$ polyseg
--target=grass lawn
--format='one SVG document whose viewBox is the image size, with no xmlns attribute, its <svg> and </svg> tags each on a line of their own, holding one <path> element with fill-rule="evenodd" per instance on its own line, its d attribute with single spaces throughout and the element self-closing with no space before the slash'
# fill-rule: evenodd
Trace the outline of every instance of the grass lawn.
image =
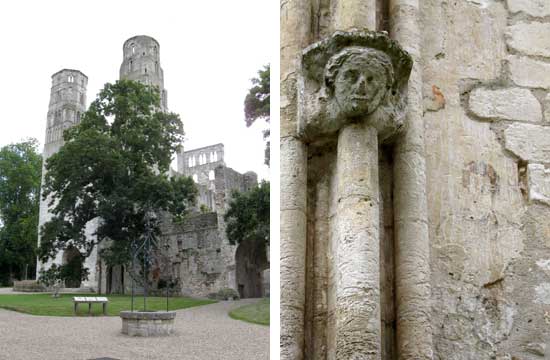
<svg viewBox="0 0 550 360">
<path fill-rule="evenodd" d="M 99 296 L 95 294 L 60 294 L 60 298 L 54 298 L 48 293 L 43 294 L 0 295 L 0 308 L 2 308 L 35 315 L 60 316 L 74 316 L 72 296 Z M 107 312 L 109 316 L 118 316 L 120 311 L 131 309 L 131 295 L 107 295 L 109 302 L 107 308 Z M 169 298 L 169 310 L 175 310 L 214 303 L 217 301 L 179 297 Z M 162 297 L 147 297 L 147 310 L 166 310 L 166 298 Z M 87 316 L 88 312 L 88 304 L 79 304 L 77 316 Z M 143 298 L 136 295 L 135 299 L 134 310 L 143 310 Z M 92 315 L 102 315 L 102 304 L 92 304 Z"/>
<path fill-rule="evenodd" d="M 240 307 L 230 312 L 229 315 L 231 318 L 257 324 L 269 326 L 270 322 L 270 303 L 268 298 L 263 299 L 256 303 Z"/>
</svg>

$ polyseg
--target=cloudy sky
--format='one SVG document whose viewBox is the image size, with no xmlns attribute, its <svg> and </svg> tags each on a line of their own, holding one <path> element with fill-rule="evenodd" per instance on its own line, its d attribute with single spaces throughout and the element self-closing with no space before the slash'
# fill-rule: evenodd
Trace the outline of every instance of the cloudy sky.
<svg viewBox="0 0 550 360">
<path fill-rule="evenodd" d="M 249 129 L 244 125 L 243 100 L 258 70 L 272 59 L 276 48 L 269 40 L 278 36 L 278 14 L 272 11 L 271 0 L 207 1 L 103 1 L 51 1 L 2 1 L 0 5 L 0 21 L 2 85 L 0 89 L 0 105 L 3 111 L 0 126 L 0 146 L 30 137 L 37 138 L 43 148 L 52 74 L 64 68 L 78 69 L 89 77 L 87 103 L 91 102 L 104 84 L 118 79 L 124 40 L 136 35 L 150 35 L 159 41 L 161 65 L 164 71 L 164 81 L 168 94 L 168 108 L 181 116 L 186 132 L 185 150 L 220 143 L 225 143 L 226 164 L 241 172 L 256 171 L 263 178 L 267 178 L 269 171 L 263 164 L 263 143 L 261 131 L 265 124 L 257 124 Z"/>
</svg>

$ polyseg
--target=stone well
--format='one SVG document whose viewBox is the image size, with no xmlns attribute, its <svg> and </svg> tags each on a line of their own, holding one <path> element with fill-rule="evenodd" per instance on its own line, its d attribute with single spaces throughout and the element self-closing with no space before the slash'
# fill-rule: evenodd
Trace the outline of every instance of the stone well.
<svg viewBox="0 0 550 360">
<path fill-rule="evenodd" d="M 141 336 L 145 337 L 154 336 L 166 336 L 172 334 L 174 331 L 174 320 L 176 316 L 176 311 L 170 311 L 142 312 L 136 311 L 121 311 L 120 316 L 122 320 L 122 333 L 132 336 Z"/>
</svg>

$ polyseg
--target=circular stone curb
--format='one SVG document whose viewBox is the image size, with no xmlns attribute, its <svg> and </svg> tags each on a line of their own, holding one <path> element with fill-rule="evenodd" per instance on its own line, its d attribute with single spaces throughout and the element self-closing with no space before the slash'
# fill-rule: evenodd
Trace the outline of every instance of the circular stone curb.
<svg viewBox="0 0 550 360">
<path fill-rule="evenodd" d="M 152 336 L 166 336 L 174 333 L 174 320 L 177 312 L 173 311 L 143 312 L 121 311 L 120 316 L 122 320 L 122 333 L 131 336 L 151 337 Z"/>
<path fill-rule="evenodd" d="M 147 320 L 166 320 L 173 319 L 177 316 L 175 311 L 149 311 L 145 312 L 141 311 L 121 311 L 119 316 L 123 319 Z"/>
</svg>

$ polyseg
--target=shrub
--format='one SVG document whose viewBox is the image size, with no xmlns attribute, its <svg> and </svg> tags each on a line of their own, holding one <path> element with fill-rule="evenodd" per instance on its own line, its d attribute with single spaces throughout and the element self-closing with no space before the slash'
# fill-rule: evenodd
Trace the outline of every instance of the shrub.
<svg viewBox="0 0 550 360">
<path fill-rule="evenodd" d="M 235 289 L 229 288 L 224 288 L 217 291 L 219 292 L 212 293 L 208 295 L 208 298 L 216 300 L 238 300 L 240 297 L 238 293 Z"/>
</svg>

